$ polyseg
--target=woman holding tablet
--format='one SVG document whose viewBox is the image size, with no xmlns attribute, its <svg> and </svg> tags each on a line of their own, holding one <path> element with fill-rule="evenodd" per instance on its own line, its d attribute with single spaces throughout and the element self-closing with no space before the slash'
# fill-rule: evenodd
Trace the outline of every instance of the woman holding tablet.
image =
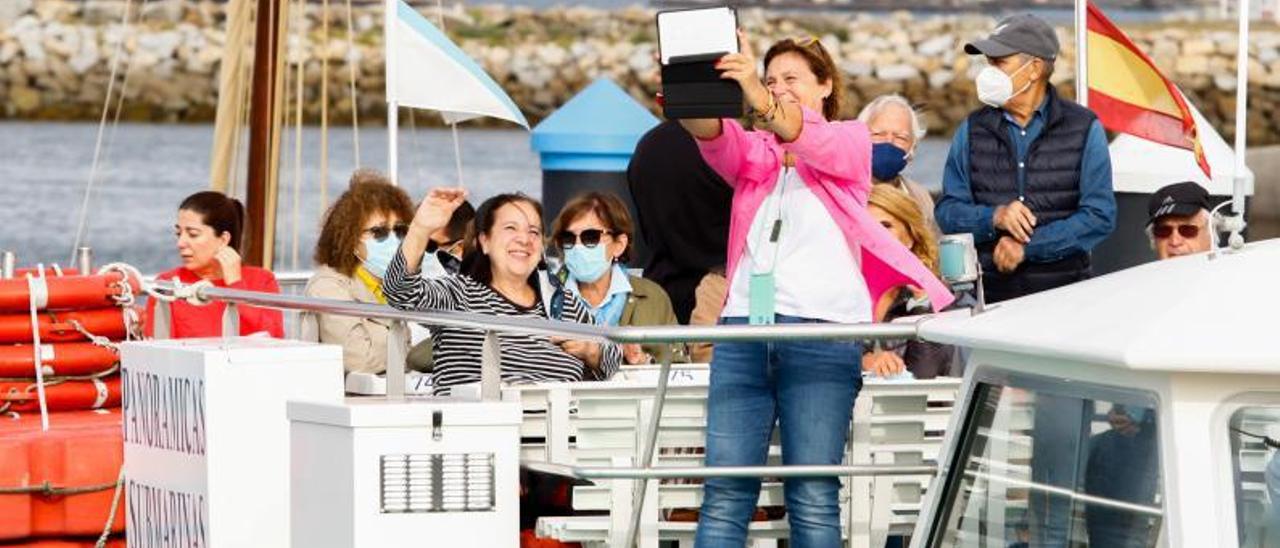
<svg viewBox="0 0 1280 548">
<path fill-rule="evenodd" d="M 869 133 L 860 121 L 835 121 L 840 112 L 842 85 L 838 69 L 821 43 L 812 38 L 776 42 L 764 56 L 765 80 L 761 82 L 747 37 L 739 30 L 739 52 L 723 56 L 716 65 L 723 78 L 737 81 L 760 130 L 748 131 L 732 119 L 683 119 L 681 123 L 697 140 L 704 159 L 734 188 L 727 260 L 729 295 L 720 321 L 725 324 L 872 322 L 873 305 L 887 289 L 908 285 L 924 290 L 940 310 L 954 299 L 945 286 L 865 210 L 871 186 Z M 763 466 L 775 420 L 780 427 L 783 464 L 840 464 L 845 446 L 854 400 L 861 386 L 860 344 L 853 341 L 782 341 L 717 344 L 711 368 L 706 453 L 708 466 Z M 784 489 L 793 547 L 833 547 L 841 543 L 837 478 L 833 477 L 787 478 Z M 698 547 L 743 546 L 760 487 L 760 478 L 708 478 L 695 540 Z"/>
</svg>

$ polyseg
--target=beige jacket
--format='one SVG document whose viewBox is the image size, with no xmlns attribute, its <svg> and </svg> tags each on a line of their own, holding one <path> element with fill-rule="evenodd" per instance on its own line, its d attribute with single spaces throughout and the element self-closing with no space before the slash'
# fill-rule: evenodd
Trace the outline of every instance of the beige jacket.
<svg viewBox="0 0 1280 548">
<path fill-rule="evenodd" d="M 318 318 L 320 343 L 341 344 L 346 372 L 380 373 L 385 371 L 387 356 L 387 338 L 391 324 L 384 320 L 322 314 Z M 343 274 L 327 266 L 320 266 L 305 287 L 305 296 L 377 304 L 376 298 L 360 280 Z"/>
</svg>

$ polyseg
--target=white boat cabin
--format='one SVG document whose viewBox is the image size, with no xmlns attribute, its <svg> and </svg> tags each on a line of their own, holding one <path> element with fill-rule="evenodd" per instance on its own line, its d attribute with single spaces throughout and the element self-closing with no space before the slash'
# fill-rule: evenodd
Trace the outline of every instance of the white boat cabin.
<svg viewBox="0 0 1280 548">
<path fill-rule="evenodd" d="M 1280 322 L 1273 317 L 1280 304 L 1280 239 L 1227 250 L 1151 263 L 1078 284 L 990 306 L 982 314 L 953 313 L 922 322 L 923 338 L 973 348 L 957 411 L 952 417 L 944 456 L 911 543 L 916 547 L 1104 546 L 1247 547 L 1280 546 L 1280 462 L 1260 436 L 1280 437 Z"/>
</svg>

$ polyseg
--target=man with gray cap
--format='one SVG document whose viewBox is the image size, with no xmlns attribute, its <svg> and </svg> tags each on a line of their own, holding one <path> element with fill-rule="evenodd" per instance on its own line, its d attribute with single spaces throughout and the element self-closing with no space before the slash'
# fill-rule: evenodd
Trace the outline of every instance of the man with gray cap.
<svg viewBox="0 0 1280 548">
<path fill-rule="evenodd" d="M 966 44 L 965 53 L 985 56 L 988 64 L 976 77 L 977 96 L 986 106 L 972 113 L 956 130 L 943 176 L 943 193 L 935 212 L 943 233 L 973 233 L 984 271 L 984 291 L 988 302 L 998 302 L 1083 280 L 1091 275 L 1089 252 L 1114 230 L 1116 209 L 1106 134 L 1092 111 L 1061 98 L 1049 81 L 1060 46 L 1054 29 L 1036 16 L 1021 13 L 1002 20 L 989 37 Z"/>
</svg>

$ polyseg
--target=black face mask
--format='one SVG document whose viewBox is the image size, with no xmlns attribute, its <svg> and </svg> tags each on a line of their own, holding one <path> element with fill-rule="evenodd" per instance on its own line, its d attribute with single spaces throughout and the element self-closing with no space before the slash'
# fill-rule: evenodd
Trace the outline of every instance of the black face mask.
<svg viewBox="0 0 1280 548">
<path fill-rule="evenodd" d="M 455 275 L 460 272 L 462 261 L 450 253 L 440 250 L 435 252 L 437 258 L 447 273 Z"/>
<path fill-rule="evenodd" d="M 462 260 L 447 251 L 434 240 L 429 240 L 426 251 L 429 253 L 434 253 L 446 272 L 452 275 L 459 273 L 462 264 Z M 451 247 L 458 242 L 454 242 L 446 245 L 445 247 Z"/>
</svg>

